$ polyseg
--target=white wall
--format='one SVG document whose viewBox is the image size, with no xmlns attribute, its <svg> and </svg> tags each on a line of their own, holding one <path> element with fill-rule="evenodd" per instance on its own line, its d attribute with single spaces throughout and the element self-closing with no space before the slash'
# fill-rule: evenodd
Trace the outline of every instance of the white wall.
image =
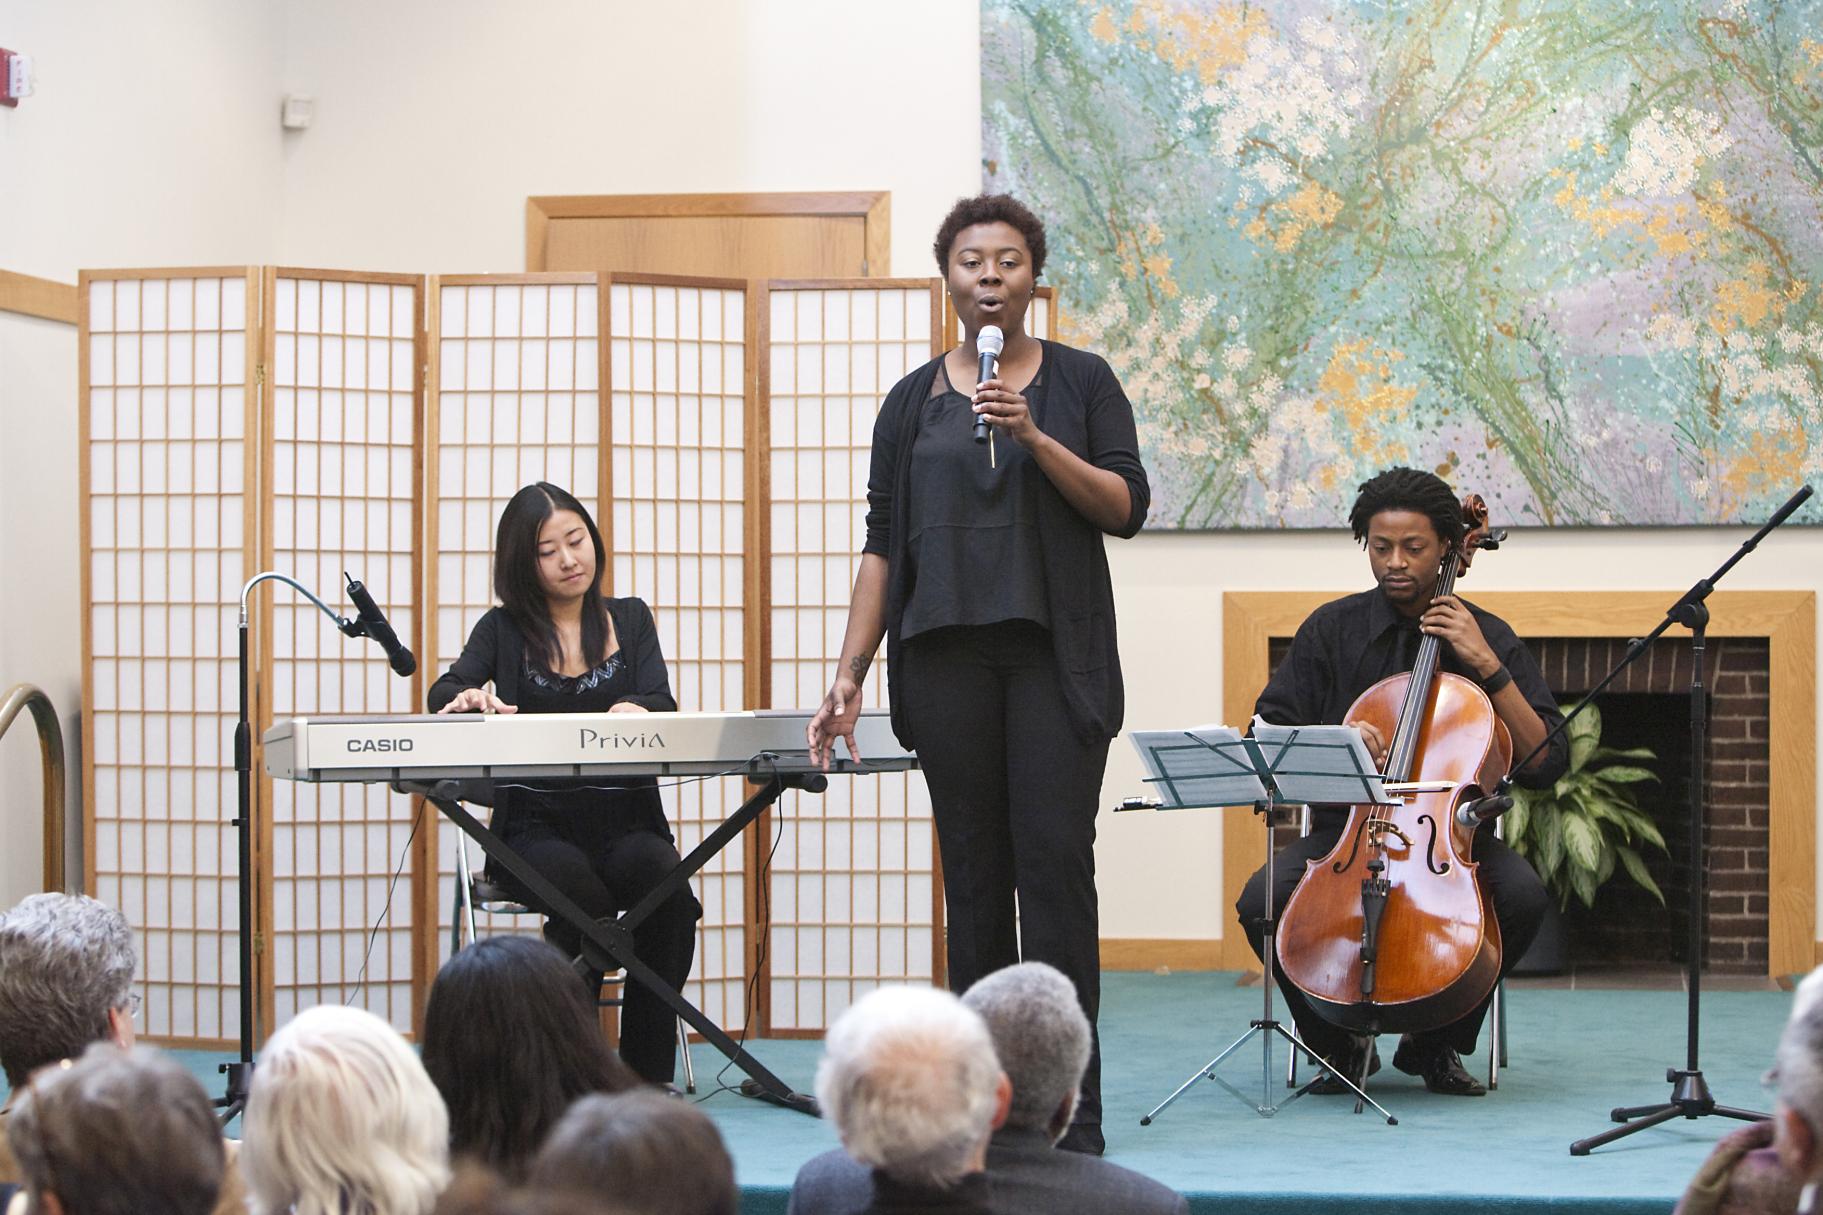
<svg viewBox="0 0 1823 1215">
<path fill-rule="evenodd" d="M 739 0 L 686 0 L 673 4 L 563 0 L 511 8 L 486 0 L 416 0 L 378 5 L 359 0 L 292 0 L 287 6 L 286 90 L 316 97 L 316 121 L 308 131 L 286 135 L 281 256 L 288 264 L 445 272 L 517 271 L 524 268 L 525 202 L 528 195 L 890 189 L 893 268 L 900 273 L 929 274 L 929 239 L 948 204 L 980 183 L 978 11 L 974 0 L 887 4 L 808 0 L 762 4 Z"/>
<path fill-rule="evenodd" d="M 276 251 L 275 201 L 280 167 L 276 120 L 282 25 L 276 6 L 239 0 L 175 0 L 151 6 L 130 0 L 0 1 L 0 44 L 34 57 L 38 90 L 15 109 L 0 108 L 0 268 L 73 283 L 80 268 L 266 262 Z M 0 312 L 0 688 L 31 681 L 47 689 L 60 711 L 71 761 L 78 762 L 80 669 L 76 334 L 71 327 Z M 0 907 L 40 887 L 41 790 L 37 742 L 29 719 L 20 719 L 0 746 Z"/>
<path fill-rule="evenodd" d="M 38 56 L 41 90 L 16 111 L 0 111 L 0 267 L 71 280 L 80 266 L 244 262 L 446 272 L 523 269 L 525 197 L 545 193 L 886 189 L 892 192 L 893 270 L 927 274 L 929 236 L 952 198 L 979 188 L 979 51 L 975 0 L 853 4 L 821 0 L 691 0 L 671 5 L 565 0 L 515 7 L 479 0 L 272 0 L 174 0 L 148 7 L 122 0 L 0 1 L 0 43 Z M 50 686 L 71 721 L 78 686 L 74 339 L 66 328 L 0 315 L 0 685 L 27 678 Z M 1220 594 L 1227 589 L 1357 589 L 1366 583 L 1365 560 L 1340 532 L 1316 534 L 1151 534 L 1111 546 L 1133 727 L 1209 721 L 1220 717 Z M 1218 818 L 1214 814 L 1103 816 L 1100 852 L 1105 936 L 1207 938 L 1223 934 Z M 1670 530 L 1517 534 L 1510 547 L 1477 563 L 1473 588 L 1682 589 L 1717 565 L 1744 532 Z M 29 735 L 7 741 L 1 758 L 0 859 L 0 906 L 36 885 L 37 770 Z M 1823 588 L 1823 531 L 1782 533 L 1732 576 L 1729 589 Z M 288 90 L 316 96 L 317 122 L 303 134 L 279 131 L 276 102 Z M 1138 769 L 1124 741 L 1114 747 L 1103 804 L 1138 789 Z M 147 65 L 156 61 L 170 90 L 153 97 Z"/>
</svg>

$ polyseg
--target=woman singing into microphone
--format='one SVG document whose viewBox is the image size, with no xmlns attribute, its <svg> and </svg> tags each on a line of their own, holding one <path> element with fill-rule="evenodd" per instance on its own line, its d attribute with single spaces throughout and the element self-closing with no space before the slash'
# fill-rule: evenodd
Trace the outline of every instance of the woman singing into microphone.
<svg viewBox="0 0 1823 1215">
<path fill-rule="evenodd" d="M 1123 697 L 1104 533 L 1130 538 L 1147 517 L 1149 492 L 1130 404 L 1103 358 L 1028 335 L 1023 327 L 1046 251 L 1044 225 L 1016 199 L 995 195 L 959 200 L 939 229 L 933 251 L 965 333 L 961 345 L 906 376 L 888 394 L 874 428 L 864 547 L 835 680 L 808 730 L 812 753 L 826 762 L 839 738 L 852 750 L 863 681 L 883 636 L 887 641 L 892 722 L 900 742 L 917 751 L 931 798 L 944 874 L 950 983 L 956 990 L 1023 958 L 1048 962 L 1070 977 L 1092 1025 L 1099 1001 L 1098 911 L 1094 877 L 1094 822 L 1109 740 L 1121 726 Z M 1085 1076 L 1074 1123 L 1060 1146 L 1100 1154 L 1102 1144 L 1098 1045 Z M 994 376 L 979 384 L 977 337 L 987 325 L 1004 333 L 1004 349 Z M 974 442 L 976 418 L 986 419 L 998 442 Z"/>
<path fill-rule="evenodd" d="M 650 608 L 643 600 L 603 598 L 598 585 L 606 551 L 591 515 L 579 501 L 558 486 L 540 482 L 518 490 L 503 512 L 498 527 L 494 582 L 501 605 L 482 615 L 457 661 L 431 688 L 428 699 L 433 712 L 632 713 L 676 711 Z M 492 830 L 590 916 L 607 917 L 634 905 L 680 862 L 655 781 L 648 779 L 526 782 L 498 786 Z M 633 1071 L 656 1085 L 671 1082 L 675 1064 L 675 1022 L 672 1010 L 640 983 L 628 982 L 621 1024 L 620 1054 Z M 689 976 L 701 907 L 687 887 L 669 897 L 633 931 L 637 954 L 676 990 Z M 575 960 L 593 999 L 609 959 L 583 953 L 581 931 L 559 919 L 547 919 L 545 938 Z M 498 877 L 518 898 L 531 899 L 507 874 Z"/>
</svg>

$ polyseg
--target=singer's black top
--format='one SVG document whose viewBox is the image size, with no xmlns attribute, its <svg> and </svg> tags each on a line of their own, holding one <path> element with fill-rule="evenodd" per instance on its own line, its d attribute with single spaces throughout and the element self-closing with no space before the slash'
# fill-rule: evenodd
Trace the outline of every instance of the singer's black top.
<svg viewBox="0 0 1823 1215">
<path fill-rule="evenodd" d="M 899 632 L 902 640 L 939 627 L 1026 620 L 1047 628 L 1050 622 L 1038 536 L 1039 491 L 1047 479 L 1024 447 L 1002 435 L 995 436 L 991 467 L 988 444 L 973 441 L 974 415 L 970 397 L 952 387 L 945 368 L 934 379 L 913 444 L 907 511 L 907 560 L 911 587 Z M 1042 406 L 1043 366 L 1023 392 L 1035 413 Z"/>
<path fill-rule="evenodd" d="M 1254 712 L 1266 721 L 1281 725 L 1340 724 L 1359 695 L 1381 679 L 1412 670 L 1422 638 L 1417 621 L 1401 614 L 1377 587 L 1321 605 L 1300 625 L 1289 650 L 1258 698 Z M 1511 673 L 1514 683 L 1550 731 L 1563 717 L 1532 653 L 1503 620 L 1463 599 L 1490 648 Z M 1531 788 L 1549 788 L 1568 770 L 1569 739 L 1559 734 L 1536 766 L 1514 776 L 1514 783 Z M 1440 646 L 1439 669 L 1475 679 L 1447 642 Z"/>
<path fill-rule="evenodd" d="M 1043 576 L 1042 593 L 1063 695 L 1075 732 L 1084 740 L 1106 739 L 1119 731 L 1124 711 L 1124 693 L 1117 651 L 1113 597 L 1101 530 L 1081 514 L 1040 474 L 1034 478 L 1036 547 Z M 1139 453 L 1132 408 L 1107 362 L 1099 356 L 1045 340 L 1041 362 L 1045 390 L 1030 404 L 1033 421 L 1044 433 L 1093 466 L 1118 473 L 1129 485 L 1130 516 L 1114 534 L 1127 538 L 1137 533 L 1149 509 L 1150 491 Z M 889 567 L 886 612 L 889 686 L 905 673 L 904 616 L 912 595 L 912 562 L 908 559 L 914 496 L 924 492 L 913 479 L 913 460 L 931 389 L 944 363 L 942 355 L 904 377 L 889 393 L 876 420 L 873 434 L 864 551 L 885 556 Z M 904 745 L 915 747 L 901 699 L 890 695 L 894 732 Z M 996 442 L 1002 459 L 1014 442 Z"/>
<path fill-rule="evenodd" d="M 643 599 L 604 598 L 620 647 L 593 670 L 576 677 L 557 676 L 539 669 L 528 660 L 522 633 L 503 608 L 491 608 L 477 623 L 460 656 L 429 690 L 430 711 L 437 712 L 464 690 L 493 682 L 496 696 L 524 712 L 607 712 L 615 703 L 630 702 L 657 713 L 677 710 L 651 611 Z M 566 834 L 585 825 L 575 818 L 578 812 L 599 817 L 606 810 L 614 821 L 587 823 L 591 835 L 646 829 L 671 839 L 655 780 L 646 777 L 619 781 L 592 778 L 575 781 L 500 781 L 494 791 L 493 831 L 508 841 L 526 823 L 542 819 Z"/>
</svg>

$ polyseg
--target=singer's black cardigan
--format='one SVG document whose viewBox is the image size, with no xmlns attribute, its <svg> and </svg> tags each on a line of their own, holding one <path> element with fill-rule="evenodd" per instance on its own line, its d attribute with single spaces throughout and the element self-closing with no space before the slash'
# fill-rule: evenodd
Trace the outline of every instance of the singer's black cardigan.
<svg viewBox="0 0 1823 1215">
<path fill-rule="evenodd" d="M 1101 532 L 1044 479 L 1039 494 L 1038 529 L 1054 653 L 1070 720 L 1084 742 L 1114 736 L 1122 724 L 1125 693 L 1119 667 L 1112 588 Z M 1131 506 L 1127 520 L 1113 533 L 1125 539 L 1137 533 L 1147 516 L 1151 493 L 1139 453 L 1133 410 L 1110 366 L 1098 355 L 1043 340 L 1043 390 L 1032 404 L 1034 422 L 1043 432 L 1097 468 L 1115 472 L 1127 482 Z M 907 375 L 889 393 L 876 420 L 872 443 L 864 552 L 886 556 L 889 566 L 886 613 L 889 686 L 907 670 L 898 632 L 910 591 L 905 515 L 900 505 L 908 496 L 912 449 L 941 356 Z M 904 746 L 916 747 L 900 698 L 889 695 L 894 732 Z"/>
</svg>

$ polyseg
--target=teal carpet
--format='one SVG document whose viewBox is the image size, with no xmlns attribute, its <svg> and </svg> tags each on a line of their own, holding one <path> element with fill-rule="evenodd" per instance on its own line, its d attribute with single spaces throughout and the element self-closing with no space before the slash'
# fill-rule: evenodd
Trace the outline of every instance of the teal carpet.
<svg viewBox="0 0 1823 1215">
<path fill-rule="evenodd" d="M 1390 1128 L 1370 1112 L 1357 1117 L 1346 1099 L 1305 1097 L 1266 1120 L 1215 1084 L 1201 1079 L 1147 1128 L 1138 1119 L 1244 1030 L 1259 1008 L 1259 987 L 1237 987 L 1232 974 L 1105 975 L 1101 1021 L 1108 1158 L 1179 1188 L 1199 1215 L 1302 1215 L 1317 1212 L 1454 1213 L 1471 1206 L 1491 1212 L 1581 1211 L 1596 1215 L 1664 1215 L 1715 1141 L 1739 1124 L 1717 1118 L 1676 1120 L 1575 1159 L 1567 1144 L 1610 1127 L 1610 1108 L 1663 1102 L 1671 1093 L 1663 1073 L 1685 1059 L 1685 997 L 1677 992 L 1552 989 L 1509 985 L 1510 1061 L 1497 1091 L 1484 1099 L 1438 1098 L 1390 1067 L 1391 1038 L 1384 1041 L 1387 1064 L 1369 1089 L 1400 1121 Z M 804 1159 L 837 1145 L 829 1126 L 806 1116 L 721 1092 L 703 1101 L 730 1146 L 745 1195 L 744 1213 L 783 1213 L 791 1179 Z M 1761 1082 L 1791 998 L 1780 992 L 1720 991 L 1704 994 L 1701 1063 L 1718 1102 L 1767 1109 Z M 753 1054 L 788 1083 L 809 1090 L 819 1049 L 816 1042 L 766 1040 L 750 1044 Z M 1221 1072 L 1245 1092 L 1259 1093 L 1261 1052 L 1255 1039 L 1227 1062 Z M 701 1096 L 712 1088 L 720 1057 L 701 1045 L 694 1047 Z M 212 1093 L 220 1091 L 216 1057 L 188 1051 L 184 1056 Z M 1283 1052 L 1275 1049 L 1276 1074 L 1282 1078 Z M 1468 1063 L 1480 1075 L 1485 1055 Z"/>
</svg>

